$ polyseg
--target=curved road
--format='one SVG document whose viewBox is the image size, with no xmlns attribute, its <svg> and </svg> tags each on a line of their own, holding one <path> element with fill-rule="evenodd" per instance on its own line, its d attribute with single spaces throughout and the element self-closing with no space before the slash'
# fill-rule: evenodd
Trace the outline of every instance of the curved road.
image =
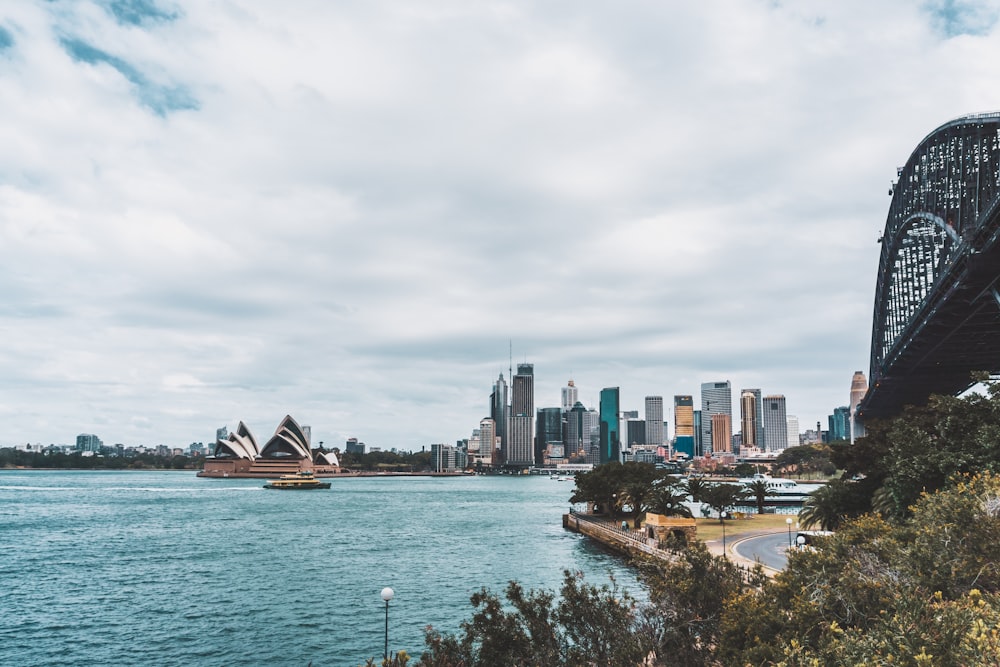
<svg viewBox="0 0 1000 667">
<path fill-rule="evenodd" d="M 785 531 L 741 539 L 733 543 L 731 550 L 744 559 L 751 562 L 758 562 L 768 568 L 775 570 L 783 570 L 787 563 L 786 552 L 788 545 L 788 535 Z"/>
</svg>

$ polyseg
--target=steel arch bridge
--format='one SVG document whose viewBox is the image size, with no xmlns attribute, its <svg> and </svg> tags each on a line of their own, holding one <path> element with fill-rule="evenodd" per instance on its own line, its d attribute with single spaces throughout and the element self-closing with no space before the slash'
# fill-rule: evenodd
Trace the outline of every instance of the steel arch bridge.
<svg viewBox="0 0 1000 667">
<path fill-rule="evenodd" d="M 868 392 L 857 411 L 860 419 L 890 416 L 908 404 L 924 404 L 931 393 L 956 394 L 973 385 L 972 372 L 1000 373 L 1000 132 L 1000 113 L 965 116 L 938 127 L 920 143 L 898 174 L 883 235 L 875 297 Z"/>
</svg>

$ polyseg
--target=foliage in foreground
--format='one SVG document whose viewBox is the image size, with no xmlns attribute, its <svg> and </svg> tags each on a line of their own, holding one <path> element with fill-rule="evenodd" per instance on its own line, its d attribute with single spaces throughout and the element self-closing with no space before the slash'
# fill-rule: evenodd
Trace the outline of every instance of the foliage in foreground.
<svg viewBox="0 0 1000 667">
<path fill-rule="evenodd" d="M 760 577 L 746 584 L 732 562 L 709 554 L 701 543 L 678 553 L 674 562 L 645 562 L 639 571 L 649 598 L 641 601 L 614 586 L 593 587 L 567 571 L 560 596 L 544 591 L 527 591 L 511 582 L 503 599 L 485 590 L 472 597 L 475 613 L 456 636 L 427 629 L 427 649 L 418 664 L 429 667 L 596 666 L 619 667 L 683 665 L 693 667 L 899 665 L 913 667 L 1000 664 L 1000 476 L 956 476 L 944 490 L 920 496 L 908 521 L 894 524 L 875 514 L 846 522 L 838 533 L 819 542 L 816 549 L 792 553 L 787 569 L 770 581 Z"/>
<path fill-rule="evenodd" d="M 427 648 L 419 664 L 428 667 L 504 667 L 519 666 L 574 667 L 586 665 L 633 667 L 640 664 L 711 665 L 711 651 L 716 643 L 724 601 L 743 589 L 742 572 L 727 559 L 712 556 L 703 545 L 697 544 L 679 553 L 673 563 L 645 562 L 639 573 L 648 588 L 648 600 L 641 602 L 613 583 L 598 587 L 585 583 L 580 574 L 566 571 L 559 598 L 547 591 L 525 591 L 515 582 L 509 583 L 504 600 L 484 589 L 471 598 L 475 610 L 472 619 L 463 623 L 460 635 L 447 635 L 428 627 L 426 640 Z"/>
</svg>

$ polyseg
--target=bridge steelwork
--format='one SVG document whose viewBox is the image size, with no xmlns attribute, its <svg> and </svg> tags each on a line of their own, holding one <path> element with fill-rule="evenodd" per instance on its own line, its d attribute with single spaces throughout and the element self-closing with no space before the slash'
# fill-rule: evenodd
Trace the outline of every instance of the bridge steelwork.
<svg viewBox="0 0 1000 667">
<path fill-rule="evenodd" d="M 1000 372 L 1000 241 L 1000 113 L 966 116 L 942 125 L 920 142 L 898 174 L 883 236 L 875 298 L 868 393 L 857 410 L 861 419 L 890 416 L 908 404 L 924 404 L 930 394 L 957 394 L 973 385 L 972 371 Z"/>
</svg>

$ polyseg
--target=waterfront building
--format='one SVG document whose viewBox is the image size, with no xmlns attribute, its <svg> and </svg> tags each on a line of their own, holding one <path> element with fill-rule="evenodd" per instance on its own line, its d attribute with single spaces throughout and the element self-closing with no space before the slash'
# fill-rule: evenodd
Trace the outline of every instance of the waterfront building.
<svg viewBox="0 0 1000 667">
<path fill-rule="evenodd" d="M 460 466 L 459 462 L 458 450 L 453 446 L 442 444 L 431 444 L 431 467 L 434 472 L 455 472 L 464 468 L 464 465 Z"/>
<path fill-rule="evenodd" d="M 480 421 L 480 434 L 479 459 L 483 465 L 489 466 L 496 464 L 496 456 L 500 443 L 500 438 L 496 432 L 496 422 L 491 418 L 485 418 Z"/>
<path fill-rule="evenodd" d="M 768 453 L 780 451 L 787 447 L 788 439 L 788 429 L 785 399 L 783 395 L 763 396 L 763 414 L 764 440 L 761 448 Z"/>
<path fill-rule="evenodd" d="M 856 371 L 852 378 L 850 394 L 850 420 L 851 424 L 850 433 L 850 441 L 853 443 L 856 439 L 864 436 L 865 432 L 864 425 L 856 418 L 857 408 L 867 392 L 868 387 L 866 377 L 862 371 Z"/>
<path fill-rule="evenodd" d="M 661 447 L 665 441 L 664 432 L 663 407 L 663 396 L 646 396 L 644 402 L 645 426 L 645 444 L 655 447 Z"/>
<path fill-rule="evenodd" d="M 358 439 L 353 437 L 347 439 L 345 446 L 347 453 L 361 455 L 365 454 L 365 443 L 359 443 Z"/>
<path fill-rule="evenodd" d="M 78 451 L 99 453 L 103 444 L 102 440 L 97 435 L 91 434 L 79 434 L 76 439 L 76 448 Z"/>
<path fill-rule="evenodd" d="M 501 444 L 503 463 L 512 466 L 527 467 L 534 464 L 534 414 L 533 385 L 533 365 L 525 363 L 517 365 L 517 373 L 513 378 L 511 390 L 511 431 L 509 435 L 507 451 L 503 451 L 503 445 Z"/>
<path fill-rule="evenodd" d="M 712 442 L 712 454 L 732 453 L 732 438 L 731 415 L 718 413 L 711 416 L 712 422 L 711 432 Z"/>
<path fill-rule="evenodd" d="M 537 424 L 535 441 L 536 453 L 535 459 L 537 464 L 542 464 L 544 459 L 546 450 L 549 444 L 558 443 L 561 449 L 563 438 L 563 410 L 559 407 L 550 407 L 537 410 Z"/>
<path fill-rule="evenodd" d="M 305 432 L 291 416 L 286 415 L 265 445 L 261 448 L 247 426 L 241 421 L 235 432 L 229 433 L 226 439 L 217 441 L 213 457 L 206 460 L 204 468 L 198 475 L 206 477 L 249 477 L 272 476 L 302 472 L 337 474 L 344 472 L 333 452 L 312 452 Z"/>
<path fill-rule="evenodd" d="M 797 416 L 791 415 L 786 416 L 787 428 L 787 446 L 790 447 L 799 446 L 801 443 L 799 422 Z"/>
<path fill-rule="evenodd" d="M 600 395 L 600 458 L 599 463 L 603 464 L 615 461 L 621 462 L 621 449 L 619 415 L 620 409 L 619 387 L 602 388 Z"/>
<path fill-rule="evenodd" d="M 850 439 L 850 428 L 851 424 L 850 413 L 850 408 L 847 406 L 841 406 L 834 409 L 833 414 L 828 417 L 829 441 L 845 441 Z"/>
<path fill-rule="evenodd" d="M 494 383 L 490 401 L 490 410 L 489 417 L 495 422 L 496 435 L 500 440 L 500 449 L 501 455 L 505 454 L 508 446 L 509 427 L 510 421 L 510 408 L 508 400 L 508 386 L 501 372 L 497 381 Z M 498 463 L 492 455 L 493 463 Z"/>
<path fill-rule="evenodd" d="M 704 449 L 713 445 L 711 430 L 713 422 L 712 416 L 718 414 L 728 415 L 731 421 L 732 414 L 731 385 L 729 381 L 712 382 L 702 383 L 701 388 L 701 441 L 702 449 L 698 455 L 710 453 Z"/>
</svg>

